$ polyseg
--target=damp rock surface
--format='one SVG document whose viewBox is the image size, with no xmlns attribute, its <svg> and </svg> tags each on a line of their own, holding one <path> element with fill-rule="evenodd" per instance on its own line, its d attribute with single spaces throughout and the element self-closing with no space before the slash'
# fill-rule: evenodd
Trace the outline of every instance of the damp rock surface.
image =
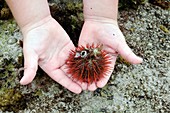
<svg viewBox="0 0 170 113">
<path fill-rule="evenodd" d="M 0 20 L 0 101 L 0 112 L 4 113 L 6 112 L 31 113 L 69 113 L 110 113 L 114 112 L 119 113 L 123 112 L 132 113 L 166 113 L 170 112 L 170 30 L 170 10 L 166 10 L 148 3 L 144 5 L 140 5 L 137 10 L 129 10 L 127 11 L 123 10 L 119 12 L 119 25 L 125 37 L 128 44 L 137 55 L 141 56 L 144 60 L 142 64 L 136 65 L 131 65 L 119 57 L 116 64 L 115 69 L 108 83 L 104 88 L 98 89 L 93 92 L 85 91 L 78 95 L 72 93 L 55 82 L 45 74 L 42 70 L 38 70 L 36 77 L 32 83 L 26 86 L 22 86 L 18 83 L 22 76 L 22 72 L 18 72 L 23 65 L 21 57 L 23 58 L 22 52 L 22 48 L 20 47 L 19 40 L 22 40 L 22 36 L 16 23 L 15 20 Z"/>
</svg>

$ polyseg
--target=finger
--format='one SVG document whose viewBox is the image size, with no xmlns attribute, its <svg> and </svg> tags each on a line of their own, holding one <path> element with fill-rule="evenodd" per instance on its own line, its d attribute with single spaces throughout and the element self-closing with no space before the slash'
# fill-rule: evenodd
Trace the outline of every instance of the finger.
<svg viewBox="0 0 170 113">
<path fill-rule="evenodd" d="M 68 77 L 67 77 L 63 71 L 59 69 L 55 70 L 50 73 L 48 73 L 51 78 L 66 88 L 71 91 L 77 94 L 81 93 L 82 90 L 80 86 L 74 82 Z"/>
<path fill-rule="evenodd" d="M 95 91 L 97 88 L 95 83 L 93 81 L 93 83 L 88 85 L 88 90 L 91 91 Z"/>
<path fill-rule="evenodd" d="M 82 89 L 83 90 L 87 90 L 88 88 L 88 84 L 84 82 L 74 81 L 79 84 Z"/>
<path fill-rule="evenodd" d="M 118 52 L 124 59 L 133 64 L 137 64 L 142 63 L 143 59 L 135 55 L 126 43 L 122 44 L 119 44 L 118 48 L 117 49 Z"/>
<path fill-rule="evenodd" d="M 111 68 L 109 70 L 104 77 L 99 81 L 98 81 L 96 85 L 97 85 L 97 87 L 101 88 L 105 86 L 107 83 L 114 69 L 115 64 L 117 56 L 112 56 L 111 61 L 111 63 L 109 67 Z"/>
<path fill-rule="evenodd" d="M 36 74 L 36 72 L 38 68 L 38 55 L 33 51 L 29 51 L 29 53 L 26 49 L 24 52 L 24 75 L 20 81 L 20 84 L 25 85 L 31 83 L 34 78 Z"/>
</svg>

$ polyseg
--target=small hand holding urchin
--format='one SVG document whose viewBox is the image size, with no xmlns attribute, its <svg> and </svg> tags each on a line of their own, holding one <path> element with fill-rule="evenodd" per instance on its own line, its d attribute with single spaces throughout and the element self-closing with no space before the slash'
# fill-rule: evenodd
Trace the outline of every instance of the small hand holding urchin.
<svg viewBox="0 0 170 113">
<path fill-rule="evenodd" d="M 142 62 L 143 60 L 143 59 L 135 55 L 129 47 L 126 42 L 124 36 L 120 30 L 118 26 L 116 21 L 109 22 L 105 21 L 97 21 L 90 19 L 88 20 L 86 20 L 83 26 L 79 41 L 79 45 L 81 45 L 85 46 L 88 44 L 102 44 L 105 51 L 108 52 L 111 57 L 110 71 L 105 75 L 104 76 L 103 78 L 96 82 L 94 82 L 91 84 L 90 85 L 84 82 L 77 82 L 81 85 L 82 89 L 87 90 L 93 91 L 97 89 L 97 88 L 101 88 L 105 86 L 109 79 L 114 69 L 115 62 L 118 55 L 119 54 L 127 61 L 133 64 L 138 64 Z"/>
</svg>

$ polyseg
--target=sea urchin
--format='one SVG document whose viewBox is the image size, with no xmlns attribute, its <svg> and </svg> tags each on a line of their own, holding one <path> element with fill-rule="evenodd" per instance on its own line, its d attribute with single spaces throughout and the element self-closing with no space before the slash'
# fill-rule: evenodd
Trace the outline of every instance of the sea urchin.
<svg viewBox="0 0 170 113">
<path fill-rule="evenodd" d="M 95 47 L 93 43 L 91 46 L 87 44 L 86 47 L 82 46 L 77 47 L 73 52 L 73 49 L 70 53 L 69 57 L 66 62 L 66 63 L 68 70 L 68 74 L 71 74 L 72 79 L 76 80 L 82 83 L 82 82 L 86 82 L 86 83 L 90 84 L 94 82 L 96 83 L 98 81 L 106 75 L 106 74 L 109 70 L 109 64 L 111 63 L 109 54 L 104 50 L 102 50 L 103 46 L 101 45 L 96 45 Z"/>
</svg>

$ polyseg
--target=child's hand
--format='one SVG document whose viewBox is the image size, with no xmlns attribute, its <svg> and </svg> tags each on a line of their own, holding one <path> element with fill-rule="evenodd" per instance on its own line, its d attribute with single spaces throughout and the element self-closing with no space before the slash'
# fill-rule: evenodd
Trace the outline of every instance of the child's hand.
<svg viewBox="0 0 170 113">
<path fill-rule="evenodd" d="M 50 16 L 32 25 L 29 25 L 22 29 L 23 34 L 24 38 L 23 42 L 24 62 L 24 66 L 25 70 L 24 71 L 24 75 L 20 82 L 20 83 L 24 85 L 30 83 L 34 78 L 35 77 L 38 66 L 38 65 L 53 79 L 57 82 L 62 85 L 66 88 L 75 93 L 80 93 L 81 91 L 81 87 L 70 79 L 67 75 L 63 68 L 65 64 L 65 61 L 67 58 L 71 49 L 74 49 L 74 46 L 72 42 L 67 34 L 57 22 Z"/>
<path fill-rule="evenodd" d="M 87 86 L 87 83 L 78 83 L 83 87 L 81 88 L 85 90 L 87 89 L 93 91 L 98 87 L 100 88 L 105 86 L 109 79 L 113 71 L 116 60 L 118 54 L 120 54 L 124 59 L 133 64 L 137 64 L 142 62 L 142 59 L 135 55 L 128 46 L 122 33 L 117 25 L 117 22 L 115 21 L 110 22 L 102 21 L 96 21 L 92 20 L 88 19 L 90 20 L 86 20 L 83 26 L 79 41 L 79 45 L 83 45 L 95 43 L 93 44 L 102 44 L 104 45 L 104 49 L 112 56 L 112 60 L 111 69 L 109 73 L 101 80 L 96 83 L 92 83 L 91 85 Z"/>
</svg>

